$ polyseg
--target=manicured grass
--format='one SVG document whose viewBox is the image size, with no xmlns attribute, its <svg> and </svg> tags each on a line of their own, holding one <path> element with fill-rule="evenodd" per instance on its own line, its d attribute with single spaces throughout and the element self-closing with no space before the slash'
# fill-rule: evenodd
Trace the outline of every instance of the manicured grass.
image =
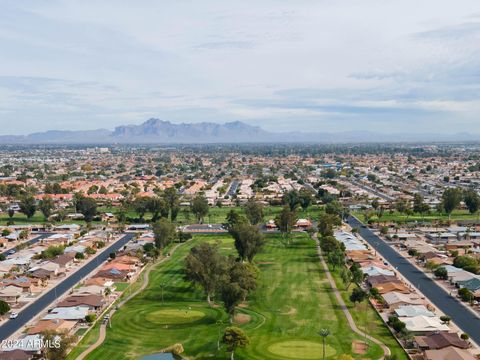
<svg viewBox="0 0 480 360">
<path fill-rule="evenodd" d="M 383 321 L 370 304 L 365 303 L 358 304 L 355 306 L 349 299 L 350 294 L 355 285 L 351 285 L 348 291 L 346 289 L 338 270 L 330 269 L 339 290 L 356 323 L 358 328 L 367 333 L 381 341 L 390 348 L 392 355 L 396 355 L 398 360 L 407 360 L 408 358 L 405 352 L 392 335 Z"/>
<path fill-rule="evenodd" d="M 255 258 L 260 270 L 258 290 L 247 299 L 247 304 L 236 311 L 250 320 L 236 325 L 242 327 L 251 339 L 251 343 L 247 348 L 237 350 L 236 359 L 277 359 L 281 360 L 300 359 L 322 359 L 322 340 L 318 333 L 321 328 L 328 328 L 332 334 L 327 339 L 326 357 L 331 360 L 341 354 L 350 354 L 353 340 L 362 339 L 351 331 L 341 310 L 336 302 L 317 257 L 315 242 L 302 233 L 294 235 L 292 245 L 286 247 L 282 245 L 278 235 L 268 235 L 265 250 Z M 143 355 L 157 352 L 176 343 L 181 343 L 184 347 L 186 356 L 192 359 L 225 359 L 229 356 L 223 347 L 217 351 L 218 335 L 229 325 L 227 316 L 221 306 L 212 308 L 208 307 L 203 292 L 185 280 L 183 270 L 183 259 L 191 247 L 203 241 L 215 242 L 220 241 L 220 249 L 227 254 L 234 254 L 233 240 L 227 235 L 196 235 L 194 239 L 178 248 L 171 258 L 150 272 L 150 285 L 140 294 L 131 300 L 116 312 L 112 319 L 112 328 L 108 329 L 106 342 L 91 354 L 87 359 L 137 359 Z M 377 359 L 383 354 L 379 346 L 371 344 L 369 351 L 366 355 L 354 355 L 357 359 L 364 358 Z"/>
<path fill-rule="evenodd" d="M 116 291 L 123 292 L 129 285 L 129 283 L 125 282 L 115 282 L 114 285 Z"/>
<path fill-rule="evenodd" d="M 234 210 L 244 215 L 243 207 L 239 206 L 227 207 L 220 207 L 214 206 L 209 208 L 209 214 L 204 219 L 204 223 L 225 223 L 227 214 L 232 210 Z M 304 212 L 300 207 L 298 210 L 298 216 L 301 218 L 309 218 L 316 220 L 324 209 L 320 206 L 312 205 Z M 197 223 L 195 217 L 191 212 L 187 219 L 183 206 L 177 217 L 176 222 L 181 225 Z M 275 218 L 275 216 L 281 212 L 283 206 L 264 206 L 264 221 Z M 127 211 L 126 216 L 133 219 L 138 218 L 138 215 L 133 211 Z M 144 217 L 146 221 L 151 219 L 151 214 L 147 213 Z M 115 207 L 112 211 L 110 208 L 109 212 L 116 213 L 117 209 Z M 102 207 L 100 210 L 106 211 Z"/>
<path fill-rule="evenodd" d="M 238 206 L 230 207 L 220 207 L 222 208 L 216 207 L 210 207 L 209 213 L 204 220 L 205 223 L 225 223 L 227 213 L 233 209 L 243 214 L 244 214 L 243 208 Z M 12 219 L 9 218 L 7 214 L 0 214 L 0 225 L 5 225 L 11 219 L 16 224 L 32 224 L 45 223 L 45 218 L 38 210 L 30 220 L 24 215 L 18 212 L 17 211 Z M 321 212 L 323 211 L 321 206 L 313 205 L 304 212 L 300 207 L 298 210 L 298 216 L 301 218 L 309 218 L 316 220 Z M 264 209 L 264 218 L 265 222 L 273 218 L 282 211 L 282 206 L 266 206 Z M 180 211 L 175 222 L 179 225 L 192 224 L 197 223 L 194 215 L 190 213 L 188 218 L 185 217 L 185 211 Z M 98 207 L 99 213 L 108 212 L 117 213 L 119 209 L 117 208 Z M 86 223 L 82 220 L 63 220 L 61 224 L 71 224 L 75 223 L 81 225 Z M 126 214 L 127 218 L 135 219 L 139 216 L 133 211 L 128 211 Z M 144 221 L 150 221 L 151 217 L 150 212 L 144 215 Z M 102 224 L 105 222 L 93 221 L 92 224 Z"/>
<path fill-rule="evenodd" d="M 449 221 L 449 217 L 446 213 L 433 212 L 424 215 L 416 214 L 408 216 L 395 211 L 392 213 L 385 211 L 381 218 L 380 217 L 379 222 L 395 222 L 399 223 L 412 222 L 416 221 L 419 222 L 445 221 Z M 479 220 L 479 214 L 471 214 L 466 210 L 456 210 L 451 213 L 450 220 L 454 221 L 463 220 Z M 352 212 L 356 217 L 365 222 L 365 217 L 363 212 Z"/>
<path fill-rule="evenodd" d="M 67 359 L 68 360 L 74 360 L 84 351 L 91 345 L 95 343 L 98 338 L 100 329 L 100 322 L 98 322 L 85 336 L 75 348 L 68 354 Z M 79 336 L 82 334 L 77 334 L 75 335 Z"/>
</svg>

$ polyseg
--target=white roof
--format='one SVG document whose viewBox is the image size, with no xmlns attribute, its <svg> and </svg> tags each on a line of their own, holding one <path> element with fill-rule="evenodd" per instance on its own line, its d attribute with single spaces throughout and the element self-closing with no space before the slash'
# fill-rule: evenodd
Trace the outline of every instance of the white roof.
<svg viewBox="0 0 480 360">
<path fill-rule="evenodd" d="M 417 296 L 410 294 L 405 294 L 398 292 L 393 291 L 382 295 L 385 301 L 388 305 L 392 305 L 397 303 L 402 302 L 410 304 L 421 304 L 423 301 Z"/>
<path fill-rule="evenodd" d="M 366 246 L 362 244 L 362 242 L 352 234 L 344 231 L 338 231 L 334 233 L 334 235 L 336 239 L 344 244 L 347 251 L 360 250 L 367 250 Z"/>
<path fill-rule="evenodd" d="M 405 305 L 407 306 L 402 306 L 396 309 L 395 312 L 399 317 L 414 317 L 422 315 L 428 317 L 434 317 L 435 315 L 434 313 L 430 311 L 423 305 Z"/>
<path fill-rule="evenodd" d="M 77 306 L 79 307 L 59 307 L 55 308 L 43 318 L 44 320 L 53 319 L 76 320 L 80 320 L 85 318 L 89 311 L 88 307 Z"/>
<path fill-rule="evenodd" d="M 43 336 L 39 334 L 35 334 L 37 335 L 28 335 L 23 338 L 19 339 L 17 340 L 19 341 L 14 342 L 14 346 L 5 348 L 5 351 L 10 351 L 19 349 L 20 350 L 27 351 L 36 352 L 41 350 L 43 346 L 42 340 Z"/>
<path fill-rule="evenodd" d="M 386 269 L 375 266 L 367 266 L 361 268 L 364 274 L 365 274 L 369 276 L 383 275 L 388 276 L 393 276 L 395 275 L 394 272 Z"/>
<path fill-rule="evenodd" d="M 429 317 L 421 315 L 419 316 L 411 317 L 407 318 L 403 317 L 399 319 L 406 324 L 406 329 L 413 332 L 419 332 L 440 331 L 446 331 L 450 330 L 448 326 L 442 323 L 440 319 L 436 317 Z"/>
<path fill-rule="evenodd" d="M 445 265 L 441 267 L 444 267 L 447 271 L 447 272 L 449 275 L 453 273 L 462 271 L 463 269 L 455 267 L 456 266 L 450 265 Z"/>
<path fill-rule="evenodd" d="M 86 247 L 82 245 L 76 245 L 74 246 L 70 246 L 65 248 L 64 252 L 67 253 L 72 252 L 79 253 L 77 252 L 83 253 L 85 251 Z"/>
</svg>

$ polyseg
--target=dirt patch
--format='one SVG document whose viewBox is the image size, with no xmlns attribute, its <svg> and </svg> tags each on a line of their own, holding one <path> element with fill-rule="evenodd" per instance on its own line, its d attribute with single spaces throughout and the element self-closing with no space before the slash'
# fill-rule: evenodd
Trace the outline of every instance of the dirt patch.
<svg viewBox="0 0 480 360">
<path fill-rule="evenodd" d="M 362 355 L 366 353 L 368 349 L 368 345 L 365 342 L 357 340 L 353 340 L 352 343 L 352 351 L 353 353 Z"/>
<path fill-rule="evenodd" d="M 289 311 L 282 313 L 282 315 L 287 315 L 292 316 L 297 314 L 297 309 L 293 307 L 290 307 Z"/>
<path fill-rule="evenodd" d="M 248 308 L 249 307 L 248 303 L 242 303 L 238 305 L 238 307 L 243 308 Z"/>
<path fill-rule="evenodd" d="M 275 264 L 275 262 L 268 261 L 264 261 L 262 262 L 257 262 L 258 265 L 268 265 Z"/>
<path fill-rule="evenodd" d="M 240 314 L 236 314 L 234 318 L 234 322 L 238 324 L 245 324 L 251 321 L 251 316 L 247 314 L 238 313 Z"/>
</svg>

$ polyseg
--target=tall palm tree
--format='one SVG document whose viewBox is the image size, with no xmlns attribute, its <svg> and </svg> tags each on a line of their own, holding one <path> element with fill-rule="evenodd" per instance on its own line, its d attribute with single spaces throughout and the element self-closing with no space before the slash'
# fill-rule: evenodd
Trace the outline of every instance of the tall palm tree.
<svg viewBox="0 0 480 360">
<path fill-rule="evenodd" d="M 323 344 L 323 360 L 325 360 L 326 354 L 326 347 L 325 349 L 326 341 L 326 337 L 331 334 L 329 330 L 325 328 L 326 329 L 322 329 L 319 331 L 319 335 L 322 336 Z"/>
</svg>

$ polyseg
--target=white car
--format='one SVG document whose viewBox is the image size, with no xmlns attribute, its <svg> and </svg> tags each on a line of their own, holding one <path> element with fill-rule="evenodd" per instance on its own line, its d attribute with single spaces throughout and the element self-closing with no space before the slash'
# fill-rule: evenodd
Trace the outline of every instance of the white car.
<svg viewBox="0 0 480 360">
<path fill-rule="evenodd" d="M 18 313 L 14 312 L 10 313 L 9 317 L 10 319 L 14 319 L 18 317 Z"/>
</svg>

